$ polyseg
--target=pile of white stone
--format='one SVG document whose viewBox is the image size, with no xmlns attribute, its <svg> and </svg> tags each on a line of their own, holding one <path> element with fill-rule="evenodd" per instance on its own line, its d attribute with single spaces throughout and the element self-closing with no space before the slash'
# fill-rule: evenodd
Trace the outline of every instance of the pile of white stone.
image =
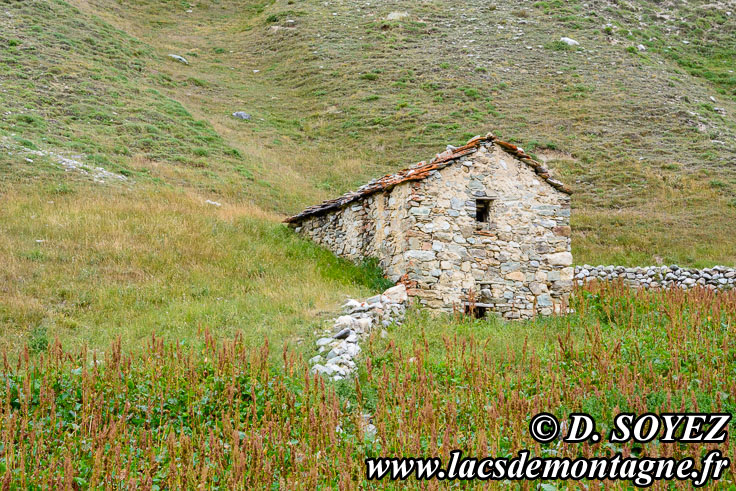
<svg viewBox="0 0 736 491">
<path fill-rule="evenodd" d="M 387 290 L 382 294 L 371 297 L 362 302 L 352 299 L 348 300 L 342 307 L 345 314 L 335 319 L 332 327 L 325 335 L 316 341 L 318 354 L 309 360 L 312 372 L 322 374 L 335 380 L 343 379 L 355 371 L 356 367 L 355 359 L 361 351 L 359 343 L 368 337 L 374 329 L 380 328 L 382 337 L 386 335 L 385 328 L 393 324 L 398 324 L 402 322 L 405 315 L 408 296 L 404 285 L 400 284 Z"/>
<path fill-rule="evenodd" d="M 686 289 L 700 286 L 712 289 L 727 289 L 736 287 L 736 269 L 723 266 L 716 266 L 712 268 L 698 269 L 681 268 L 677 265 L 665 266 L 655 266 L 628 268 L 620 266 L 596 266 L 584 265 L 575 267 L 574 281 L 579 284 L 594 280 L 603 281 L 613 281 L 622 280 L 625 285 L 637 288 L 671 288 L 676 287 Z"/>
</svg>

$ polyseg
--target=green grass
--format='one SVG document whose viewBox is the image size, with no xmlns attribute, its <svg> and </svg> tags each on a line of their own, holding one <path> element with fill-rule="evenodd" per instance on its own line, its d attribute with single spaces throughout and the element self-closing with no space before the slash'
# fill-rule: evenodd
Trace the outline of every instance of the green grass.
<svg viewBox="0 0 736 491">
<path fill-rule="evenodd" d="M 474 455 L 506 455 L 526 446 L 538 454 L 550 451 L 529 440 L 526 430 L 531 413 L 544 409 L 561 416 L 584 409 L 608 425 L 614 411 L 733 411 L 733 293 L 716 296 L 703 292 L 638 293 L 613 289 L 579 291 L 574 315 L 509 324 L 494 319 L 475 321 L 412 312 L 407 323 L 365 343 L 358 379 L 328 385 L 306 375 L 313 339 L 346 296 L 365 297 L 388 286 L 372 259 L 357 267 L 294 235 L 279 221 L 288 214 L 491 130 L 531 151 L 573 188 L 573 252 L 577 263 L 652 264 L 656 257 L 682 265 L 733 264 L 736 253 L 735 97 L 733 16 L 701 0 L 666 7 L 644 0 L 625 5 L 543 1 L 532 5 L 470 1 L 452 10 L 447 0 L 393 2 L 390 9 L 410 12 L 408 18 L 387 22 L 388 7 L 306 0 L 273 1 L 35 0 L 3 3 L 0 12 L 0 346 L 9 359 L 0 369 L 0 482 L 12 488 L 107 485 L 118 487 L 327 487 L 362 483 L 364 457 L 379 455 L 443 455 L 455 447 Z M 94 183 L 90 174 L 62 169 L 59 155 L 126 176 L 125 182 Z M 372 412 L 378 437 L 365 435 L 362 412 Z M 653 444 L 623 450 L 657 456 L 663 449 Z M 561 456 L 600 451 L 562 445 Z M 289 18 L 297 20 L 295 30 L 269 30 Z M 563 34 L 581 42 L 574 49 L 558 41 Z M 230 116 L 239 109 L 254 115 L 248 122 Z M 189 66 L 168 58 L 170 52 L 188 57 Z M 701 449 L 677 447 L 679 455 Z"/>
<path fill-rule="evenodd" d="M 217 189 L 221 192 L 243 196 L 244 182 L 241 175 L 232 171 L 235 166 L 248 167 L 254 172 L 253 163 L 245 159 L 222 138 L 207 121 L 195 118 L 181 103 L 161 92 L 166 87 L 207 86 L 201 79 L 175 80 L 155 67 L 164 60 L 149 46 L 97 18 L 85 15 L 65 2 L 54 0 L 49 2 L 31 2 L 13 3 L 7 6 L 8 14 L 0 22 L 6 28 L 11 30 L 15 38 L 7 43 L 0 39 L 0 69 L 3 73 L 3 89 L 0 93 L 0 135 L 15 135 L 18 143 L 28 148 L 50 150 L 68 155 L 79 154 L 94 164 L 146 181 L 155 178 L 197 189 Z M 38 168 L 24 172 L 24 180 L 39 178 L 57 179 Z M 248 186 L 251 195 L 259 193 L 258 187 Z"/>
<path fill-rule="evenodd" d="M 649 31 L 637 30 L 629 10 L 605 10 L 594 15 L 577 2 L 540 4 L 520 15 L 514 5 L 467 4 L 463 15 L 476 15 L 489 25 L 471 35 L 441 1 L 401 7 L 412 14 L 408 20 L 385 22 L 344 6 L 305 1 L 288 9 L 277 3 L 202 2 L 187 14 L 183 5 L 139 0 L 122 4 L 108 0 L 53 2 L 14 2 L 7 5 L 0 37 L 0 188 L 3 253 L 6 263 L 0 322 L 6 329 L 3 346 L 18 351 L 26 342 L 38 347 L 57 336 L 76 345 L 104 346 L 120 335 L 131 348 L 154 331 L 169 339 L 188 339 L 205 326 L 226 337 L 244 332 L 249 343 L 267 333 L 274 342 L 308 335 L 316 312 L 334 310 L 344 296 L 384 288 L 374 264 L 356 270 L 280 231 L 279 218 L 441 150 L 489 129 L 531 151 L 573 186 L 573 251 L 577 263 L 651 264 L 655 257 L 683 265 L 732 264 L 736 253 L 736 180 L 726 164 L 734 145 L 733 124 L 714 109 L 736 110 L 723 85 L 688 73 L 658 50 L 655 40 L 637 57 L 622 56 L 622 44 L 609 45 L 610 36 L 634 44 L 640 36 L 665 36 L 666 31 L 655 18 Z M 100 166 L 129 178 L 126 183 L 100 186 L 81 173 L 63 171 L 56 158 L 32 154 L 38 150 L 75 158 L 89 168 Z M 688 33 L 693 43 L 678 45 L 678 53 L 702 54 L 703 64 L 720 53 L 694 43 L 708 43 L 732 27 L 731 19 Z M 286 19 L 298 12 L 297 28 L 289 33 L 268 31 L 268 16 Z M 551 50 L 562 31 L 582 42 L 578 50 Z M 234 110 L 246 110 L 254 116 L 249 122 L 231 118 Z M 526 31 L 523 45 L 511 39 L 516 24 Z M 614 28 L 600 33 L 600 15 L 610 17 Z M 168 53 L 187 55 L 190 66 L 170 60 Z M 703 133 L 682 121 L 695 119 L 709 128 Z M 224 204 L 222 209 L 201 205 L 207 198 Z M 226 210 L 238 210 L 238 218 L 218 218 Z M 651 17 L 652 4 L 641 2 Z M 717 92 L 717 104 L 705 96 Z M 353 272 L 342 277 L 335 268 Z"/>
<path fill-rule="evenodd" d="M 293 344 L 312 336 L 312 330 L 319 326 L 322 313 L 333 310 L 347 294 L 366 295 L 386 288 L 386 282 L 373 262 L 359 268 L 302 239 L 264 213 L 242 203 L 218 207 L 206 204 L 203 198 L 180 191 L 165 191 L 154 188 L 89 190 L 82 184 L 38 191 L 26 186 L 3 196 L 5 204 L 0 211 L 0 255 L 5 259 L 0 278 L 0 325 L 4 326 L 1 347 L 17 354 L 26 343 L 34 350 L 57 337 L 76 349 L 84 345 L 102 349 L 119 337 L 128 350 L 143 346 L 152 332 L 169 341 L 194 340 L 203 329 L 210 329 L 219 338 L 241 336 L 247 345 L 259 345 L 267 338 L 279 347 L 284 341 Z"/>
<path fill-rule="evenodd" d="M 547 164 L 575 189 L 573 220 L 583 224 L 610 214 L 627 216 L 623 232 L 614 239 L 604 225 L 573 231 L 577 262 L 616 261 L 633 264 L 668 255 L 690 264 L 731 263 L 736 251 L 729 237 L 736 232 L 733 208 L 727 205 L 736 195 L 732 185 L 702 191 L 714 178 L 729 183 L 735 174 L 729 163 L 736 148 L 736 123 L 703 105 L 736 111 L 736 100 L 721 81 L 733 42 L 734 19 L 720 14 L 708 15 L 708 26 L 679 25 L 675 18 L 697 18 L 702 2 L 677 8 L 669 20 L 659 16 L 656 2 L 637 1 L 650 25 L 643 29 L 635 12 L 624 8 L 584 7 L 580 2 L 539 2 L 532 9 L 472 2 L 452 12 L 440 0 L 420 5 L 402 1 L 392 8 L 409 12 L 410 18 L 385 22 L 386 12 L 376 11 L 373 18 L 348 5 L 327 6 L 311 0 L 289 5 L 270 3 L 252 11 L 232 2 L 205 3 L 186 16 L 148 1 L 135 2 L 120 10 L 107 0 L 98 0 L 90 10 L 142 40 L 154 53 L 185 52 L 198 45 L 196 61 L 189 66 L 172 63 L 155 64 L 171 82 L 162 88 L 163 94 L 180 101 L 197 117 L 208 121 L 226 142 L 245 156 L 262 189 L 243 188 L 258 204 L 281 213 L 294 213 L 307 205 L 355 187 L 376 176 L 426 158 L 443 149 L 446 143 L 457 144 L 490 130 L 527 148 L 542 140 L 561 150 Z M 707 242 L 686 243 L 673 234 L 655 233 L 650 241 L 628 240 L 653 226 L 655 230 L 677 230 L 677 236 L 708 236 Z M 683 70 L 684 65 L 664 50 L 700 60 L 704 72 L 722 74 L 713 79 Z M 289 33 L 268 31 L 269 19 L 290 18 L 299 11 L 297 28 Z M 246 109 L 256 117 L 246 124 L 228 117 L 234 109 Z M 631 57 L 624 48 L 644 43 L 648 50 Z M 564 34 L 581 42 L 573 49 L 558 40 Z M 479 19 L 472 34 L 464 28 L 467 16 Z M 523 43 L 515 39 L 514 29 L 524 30 Z M 687 192 L 688 205 L 683 207 L 679 195 Z M 677 165 L 676 176 L 661 169 Z"/>
<path fill-rule="evenodd" d="M 387 338 L 375 334 L 364 345 L 359 378 L 331 384 L 309 374 L 306 359 L 313 351 L 284 347 L 277 363 L 268 363 L 269 345 L 257 349 L 239 339 L 218 342 L 211 329 L 186 342 L 167 341 L 153 334 L 141 352 L 131 353 L 115 342 L 103 353 L 82 349 L 70 350 L 59 344 L 36 340 L 34 346 L 46 356 L 21 359 L 17 365 L 2 364 L 0 373 L 0 448 L 13 450 L 0 453 L 0 477 L 9 488 L 37 485 L 45 488 L 80 487 L 239 488 L 394 488 L 391 482 L 366 482 L 364 459 L 372 457 L 441 457 L 447 466 L 450 450 L 460 449 L 466 457 L 511 457 L 524 448 L 534 456 L 572 458 L 612 455 L 693 458 L 697 462 L 713 444 L 609 443 L 606 438 L 598 444 L 538 443 L 529 436 L 529 418 L 544 410 L 565 421 L 573 411 L 591 414 L 601 435 L 608 435 L 617 413 L 734 412 L 734 375 L 736 292 L 716 296 L 706 290 L 637 293 L 620 285 L 601 288 L 591 285 L 576 292 L 573 315 L 508 324 L 493 320 L 433 318 L 412 311 L 405 326 L 390 328 Z M 600 486 L 600 482 L 546 482 L 557 489 Z M 733 471 L 728 469 L 720 481 L 707 483 L 710 490 L 733 486 Z M 428 483 L 409 478 L 400 486 L 423 490 Z M 729 439 L 717 447 L 730 459 L 734 450 Z M 631 489 L 629 481 L 607 482 L 614 489 Z M 482 482 L 465 482 L 462 487 L 481 488 Z M 368 413 L 375 429 L 369 432 L 364 414 Z"/>
<path fill-rule="evenodd" d="M 1 18 L 0 65 L 4 75 L 0 99 L 0 192 L 3 198 L 1 247 L 7 264 L 0 321 L 7 330 L 3 345 L 17 351 L 25 343 L 41 346 L 43 336 L 103 347 L 120 334 L 128 346 L 137 346 L 153 331 L 169 339 L 188 338 L 206 326 L 226 337 L 243 332 L 250 343 L 267 333 L 273 340 L 306 336 L 315 312 L 333 310 L 343 295 L 385 287 L 371 264 L 341 277 L 344 264 L 280 231 L 279 217 L 366 181 L 489 129 L 546 159 L 573 188 L 573 250 L 577 263 L 651 264 L 655 256 L 684 266 L 734 262 L 736 228 L 735 179 L 723 163 L 733 142 L 730 124 L 705 95 L 710 87 L 665 57 L 648 64 L 657 43 L 639 59 L 621 57 L 620 48 L 602 43 L 601 36 L 622 36 L 631 14 L 625 10 L 606 13 L 617 18 L 610 33 L 597 33 L 577 3 L 554 5 L 563 21 L 554 19 L 545 5 L 520 14 L 510 6 L 496 6 L 491 27 L 468 39 L 439 2 L 405 8 L 425 21 L 378 22 L 340 5 L 326 13 L 324 5 L 306 1 L 290 10 L 269 1 L 247 9 L 233 2 L 203 2 L 189 14 L 146 0 L 120 4 L 106 0 L 72 4 L 57 0 L 49 2 L 13 2 Z M 596 48 L 601 63 L 588 63 L 578 51 L 543 49 L 560 38 L 530 24 L 523 47 L 511 42 L 509 29 L 518 18 L 566 26 L 585 50 Z M 676 109 L 697 111 L 712 126 L 705 135 L 660 112 L 657 91 L 672 92 L 669 82 L 689 90 Z M 123 185 L 94 185 L 81 173 L 65 172 L 52 157 L 34 155 L 30 151 L 55 152 L 129 177 Z M 297 29 L 289 34 L 268 32 L 268 17 L 291 18 L 298 9 Z M 530 68 L 524 73 L 493 53 L 510 47 Z M 694 37 L 706 42 L 733 22 L 723 19 Z M 230 117 L 236 108 L 255 115 L 247 123 Z M 169 53 L 185 54 L 192 63 L 185 66 L 168 58 Z M 467 15 L 484 13 L 485 5 L 470 3 Z M 326 29 L 330 34 L 313 47 L 308 40 Z M 223 210 L 201 205 L 207 199 L 223 202 Z M 240 210 L 238 218 L 217 218 L 226 210 Z M 677 52 L 697 53 L 696 45 L 681 45 Z M 542 55 L 555 70 L 545 70 L 536 57 Z M 704 50 L 705 63 L 720 52 Z M 710 137 L 728 142 L 726 146 L 712 145 Z M 620 69 L 641 75 L 621 78 Z M 734 107 L 720 94 L 718 105 Z M 567 27 L 572 15 L 580 27 Z M 447 51 L 448 42 L 463 43 Z"/>
</svg>

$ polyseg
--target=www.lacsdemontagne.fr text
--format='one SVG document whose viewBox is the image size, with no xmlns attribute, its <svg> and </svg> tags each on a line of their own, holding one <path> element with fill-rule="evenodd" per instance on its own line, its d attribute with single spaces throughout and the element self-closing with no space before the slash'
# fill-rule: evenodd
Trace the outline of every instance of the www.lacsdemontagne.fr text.
<svg viewBox="0 0 736 491">
<path fill-rule="evenodd" d="M 701 487 L 710 479 L 718 480 L 731 463 L 717 450 L 713 450 L 700 460 L 700 468 L 696 470 L 694 458 L 676 459 L 672 458 L 624 457 L 619 454 L 609 457 L 580 458 L 576 459 L 549 457 L 530 457 L 528 451 L 522 450 L 513 458 L 464 458 L 460 450 L 452 450 L 449 465 L 444 467 L 440 458 L 379 458 L 365 459 L 367 480 L 380 480 L 386 478 L 393 480 L 417 479 L 502 481 L 537 480 L 609 480 L 628 481 L 637 486 L 648 486 L 659 480 L 673 480 L 690 481 L 694 487 Z"/>
</svg>

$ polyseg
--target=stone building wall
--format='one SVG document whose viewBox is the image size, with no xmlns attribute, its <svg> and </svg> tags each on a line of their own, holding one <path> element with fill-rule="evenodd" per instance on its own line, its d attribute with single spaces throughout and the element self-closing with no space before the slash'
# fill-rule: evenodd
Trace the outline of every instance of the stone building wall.
<svg viewBox="0 0 736 491">
<path fill-rule="evenodd" d="M 408 202 L 410 219 L 413 224 L 408 233 L 408 242 L 405 254 L 409 279 L 417 282 L 417 295 L 427 307 L 448 311 L 460 307 L 473 295 L 477 305 L 499 313 L 508 318 L 530 317 L 536 313 L 544 315 L 551 313 L 563 303 L 571 290 L 573 275 L 569 225 L 570 205 L 569 195 L 557 191 L 537 176 L 531 168 L 495 146 L 488 144 L 450 166 L 421 181 Z M 488 223 L 479 223 L 476 218 L 478 198 L 488 200 L 490 209 Z"/>
<path fill-rule="evenodd" d="M 412 227 L 412 223 L 410 219 L 409 209 L 406 205 L 413 188 L 417 186 L 416 182 L 410 182 L 393 188 L 390 193 L 377 194 L 377 228 L 375 237 L 377 256 L 381 267 L 389 279 L 396 282 L 407 272 L 406 258 L 404 252 L 407 246 L 407 238 Z"/>
<path fill-rule="evenodd" d="M 377 217 L 376 196 L 371 196 L 328 214 L 313 216 L 308 218 L 296 226 L 296 232 L 304 234 L 315 242 L 327 248 L 339 256 L 358 262 L 368 257 L 376 256 L 375 241 L 375 234 Z"/>
<path fill-rule="evenodd" d="M 476 305 L 499 313 L 507 318 L 525 318 L 537 314 L 546 315 L 561 307 L 572 288 L 573 273 L 570 249 L 570 197 L 549 185 L 528 166 L 488 141 L 447 167 L 433 171 L 424 179 L 404 182 L 383 193 L 376 193 L 323 215 L 309 216 L 292 227 L 339 255 L 357 262 L 371 256 L 377 257 L 387 276 L 394 281 L 405 276 L 415 287 L 411 291 L 423 305 L 436 310 L 463 309 L 472 296 Z M 477 199 L 489 202 L 489 220 L 479 224 L 477 217 Z"/>
<path fill-rule="evenodd" d="M 388 278 L 396 282 L 406 273 L 404 253 L 406 246 L 406 235 L 411 225 L 408 219 L 408 209 L 405 205 L 412 183 L 394 188 L 390 193 L 377 193 L 343 208 L 321 215 L 312 216 L 295 225 L 295 231 L 304 235 L 338 255 L 358 263 L 373 256 L 379 260 L 379 264 Z"/>
</svg>

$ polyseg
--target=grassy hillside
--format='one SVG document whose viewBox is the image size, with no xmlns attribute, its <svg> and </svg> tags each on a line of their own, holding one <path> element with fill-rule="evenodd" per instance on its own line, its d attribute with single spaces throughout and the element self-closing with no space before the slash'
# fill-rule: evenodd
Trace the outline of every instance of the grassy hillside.
<svg viewBox="0 0 736 491">
<path fill-rule="evenodd" d="M 289 198 L 274 175 L 271 182 L 261 180 L 257 157 L 234 148 L 206 121 L 163 92 L 171 77 L 154 69 L 157 58 L 151 47 L 61 1 L 2 4 L 0 46 L 2 73 L 0 95 L 0 253 L 0 324 L 4 330 L 0 347 L 17 353 L 26 345 L 40 352 L 58 336 L 68 345 L 104 347 L 119 336 L 128 348 L 141 347 L 152 332 L 172 340 L 193 340 L 201 329 L 210 329 L 219 336 L 243 335 L 248 344 L 295 342 L 311 334 L 320 312 L 331 310 L 348 294 L 366 294 L 381 281 L 376 268 L 357 268 L 290 234 L 279 223 L 280 216 L 264 211 L 251 203 L 288 202 Z"/>
<path fill-rule="evenodd" d="M 703 291 L 634 292 L 617 285 L 577 290 L 571 315 L 512 323 L 430 316 L 410 309 L 407 324 L 364 342 L 357 379 L 331 383 L 307 373 L 314 337 L 346 296 L 364 297 L 387 286 L 372 262 L 355 266 L 292 234 L 280 221 L 285 215 L 490 130 L 523 146 L 573 187 L 573 248 L 576 262 L 644 264 L 661 261 L 691 265 L 734 264 L 736 249 L 736 17 L 723 5 L 703 2 L 513 0 L 506 3 L 390 0 L 382 3 L 335 0 L 0 0 L 0 482 L 3 488 L 99 486 L 157 488 L 223 487 L 365 487 L 363 458 L 381 455 L 446 456 L 452 447 L 476 456 L 504 456 L 528 447 L 536 455 L 574 456 L 610 453 L 699 457 L 704 448 L 690 445 L 539 445 L 526 432 L 532 413 L 587 411 L 607 430 L 615 412 L 733 411 L 735 294 Z M 712 488 L 734 484 L 731 472 Z M 249 121 L 231 117 L 234 110 L 250 113 Z M 563 35 L 579 41 L 575 47 L 559 42 Z M 733 460 L 734 446 L 721 448 Z"/>
<path fill-rule="evenodd" d="M 102 346 L 119 334 L 136 346 L 152 331 L 183 337 L 206 326 L 224 335 L 248 331 L 251 342 L 267 334 L 279 343 L 288 331 L 293 341 L 306 330 L 312 313 L 333 308 L 345 294 L 359 295 L 376 286 L 376 273 L 354 268 L 288 234 L 277 222 L 286 214 L 349 189 L 374 176 L 397 169 L 489 129 L 524 146 L 574 187 L 573 245 L 576 262 L 652 263 L 656 259 L 690 265 L 731 264 L 736 256 L 736 145 L 733 16 L 700 2 L 666 5 L 643 1 L 624 4 L 565 2 L 466 2 L 461 8 L 442 0 L 380 4 L 304 0 L 250 1 L 55 0 L 0 3 L 0 249 L 5 267 L 0 292 L 0 321 L 6 328 L 5 347 L 33 340 L 40 347 L 56 336 Z M 558 41 L 563 34 L 580 41 L 574 48 Z M 249 121 L 231 117 L 238 109 L 253 115 Z M 188 66 L 171 58 L 169 53 L 186 57 Z"/>
<path fill-rule="evenodd" d="M 376 268 L 356 267 L 297 237 L 273 222 L 273 217 L 245 205 L 211 206 L 196 197 L 179 191 L 145 191 L 72 189 L 61 193 L 40 193 L 24 187 L 24 192 L 7 192 L 0 214 L 0 256 L 4 258 L 0 278 L 0 325 L 3 333 L 0 348 L 16 352 L 27 344 L 35 351 L 42 351 L 58 336 L 69 346 L 104 347 L 119 338 L 128 349 L 142 346 L 152 333 L 167 340 L 188 343 L 206 328 L 228 339 L 239 334 L 248 345 L 260 345 L 266 338 L 280 348 L 283 343 L 298 343 L 320 325 L 320 314 L 334 309 L 346 293 L 365 294 L 381 285 Z"/>
<path fill-rule="evenodd" d="M 668 262 L 699 264 L 734 261 L 732 235 L 736 214 L 736 153 L 735 92 L 736 20 L 723 8 L 698 3 L 665 5 L 643 1 L 622 4 L 569 2 L 465 2 L 461 9 L 441 0 L 420 3 L 395 1 L 377 6 L 351 2 L 280 1 L 274 2 L 119 2 L 97 0 L 84 2 L 86 11 L 100 15 L 153 46 L 161 58 L 172 51 L 190 57 L 190 66 L 162 63 L 172 82 L 165 92 L 201 114 L 236 148 L 290 168 L 300 183 L 287 183 L 281 172 L 272 174 L 292 198 L 273 205 L 276 211 L 291 213 L 313 201 L 340 193 L 380 173 L 391 171 L 489 130 L 518 143 L 544 160 L 575 188 L 574 249 L 579 262 L 651 263 L 656 255 Z M 248 125 L 229 117 L 234 110 L 246 110 L 255 116 Z M 581 43 L 574 48 L 559 42 L 561 36 L 571 36 Z M 187 81 L 193 77 L 204 82 L 193 87 Z"/>
<path fill-rule="evenodd" d="M 566 2 L 513 2 L 500 5 L 469 1 L 458 9 L 444 2 L 393 2 L 377 7 L 353 2 L 279 1 L 242 2 L 230 1 L 172 2 L 93 0 L 65 1 L 9 3 L 3 21 L 3 131 L 24 142 L 82 154 L 87 162 L 142 178 L 250 200 L 259 206 L 284 214 L 344 191 L 380 173 L 391 171 L 491 129 L 542 158 L 575 188 L 575 252 L 579 262 L 650 263 L 656 255 L 668 262 L 699 264 L 733 261 L 732 223 L 736 223 L 736 127 L 735 20 L 723 9 L 699 3 L 665 5 L 644 1 L 622 4 Z M 250 121 L 237 120 L 230 115 L 240 109 L 253 115 Z M 14 161 L 10 180 L 29 167 Z M 571 47 L 559 41 L 560 36 L 574 37 L 581 45 Z M 187 57 L 187 66 L 166 56 L 173 53 Z"/>
</svg>

